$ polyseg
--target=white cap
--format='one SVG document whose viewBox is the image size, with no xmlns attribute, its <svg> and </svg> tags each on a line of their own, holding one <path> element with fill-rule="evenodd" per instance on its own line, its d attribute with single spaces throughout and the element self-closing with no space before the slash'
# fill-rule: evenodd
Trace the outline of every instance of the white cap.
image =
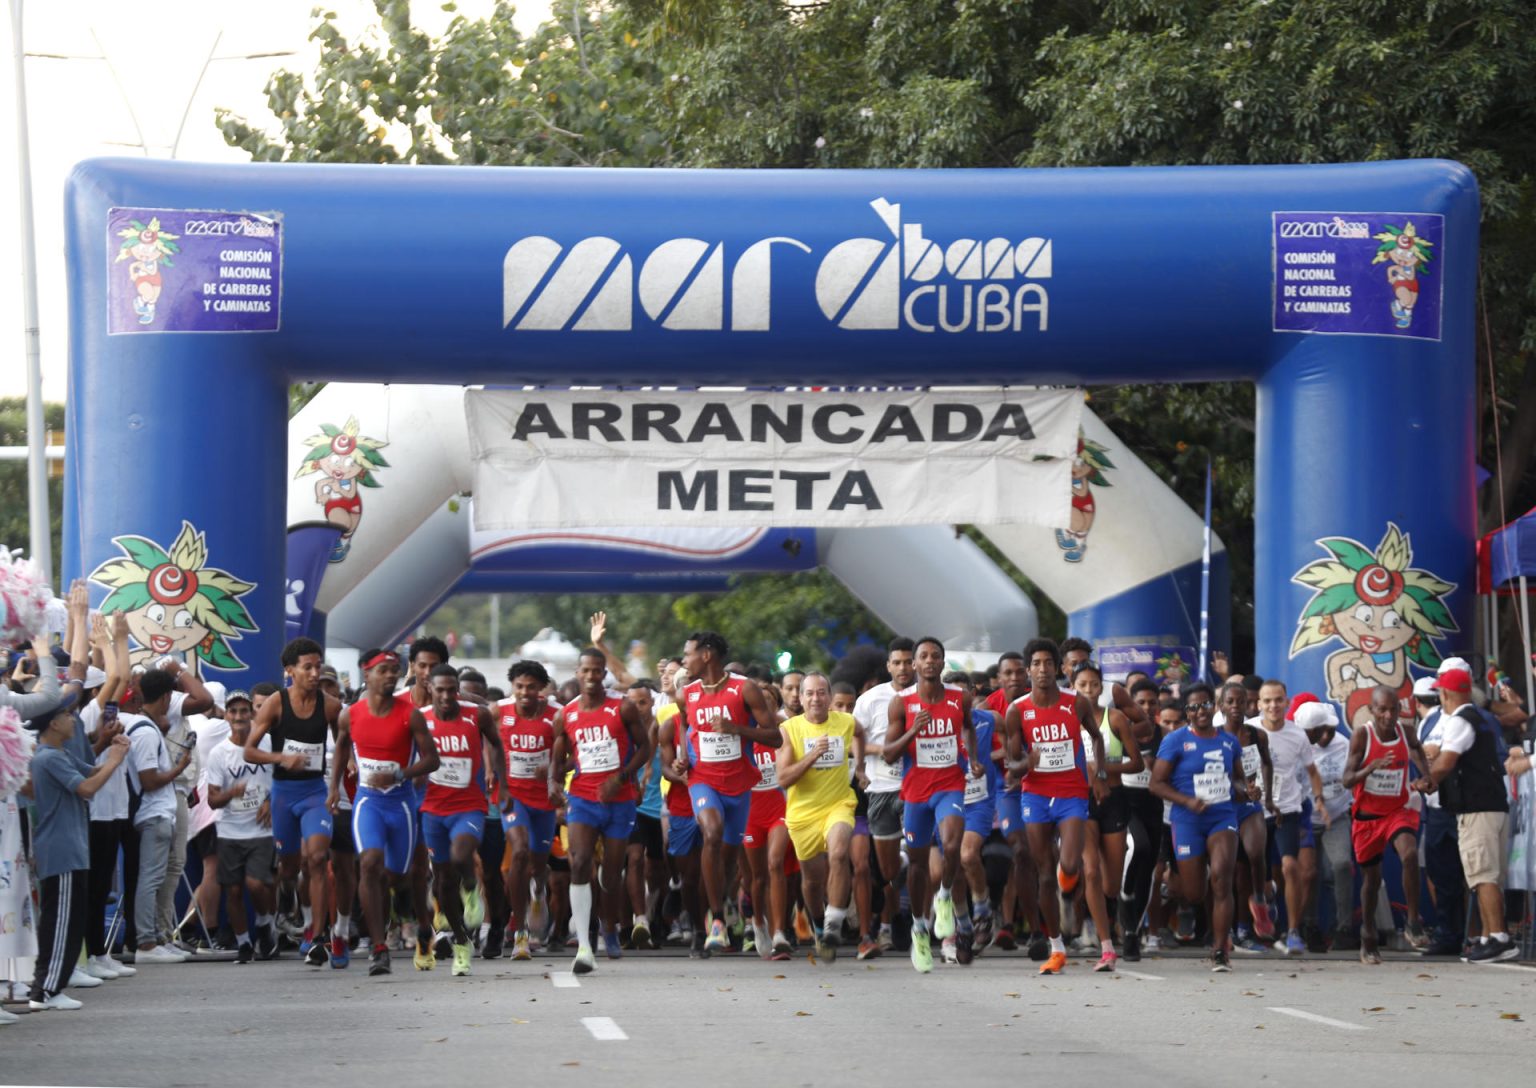
<svg viewBox="0 0 1536 1088">
<path fill-rule="evenodd" d="M 226 687 L 222 682 L 216 681 L 207 681 L 204 686 L 212 697 L 215 704 L 221 711 L 224 708 L 226 699 Z"/>
<path fill-rule="evenodd" d="M 1473 670 L 1470 665 L 1466 660 L 1459 657 L 1451 657 L 1443 660 L 1437 668 L 1437 675 L 1441 675 L 1450 670 L 1455 669 L 1459 669 L 1465 671 L 1471 676 Z"/>
<path fill-rule="evenodd" d="M 1336 712 L 1331 703 L 1317 701 L 1304 704 L 1296 709 L 1294 717 L 1295 723 L 1305 731 L 1326 726 L 1338 726 L 1339 720 Z"/>
<path fill-rule="evenodd" d="M 87 668 L 83 686 L 85 690 L 94 690 L 104 685 L 106 681 L 106 673 L 102 670 L 93 666 L 88 666 Z"/>
<path fill-rule="evenodd" d="M 1436 677 L 1424 676 L 1415 680 L 1413 688 L 1413 695 L 1417 698 L 1438 698 L 1439 694 L 1435 686 Z"/>
</svg>

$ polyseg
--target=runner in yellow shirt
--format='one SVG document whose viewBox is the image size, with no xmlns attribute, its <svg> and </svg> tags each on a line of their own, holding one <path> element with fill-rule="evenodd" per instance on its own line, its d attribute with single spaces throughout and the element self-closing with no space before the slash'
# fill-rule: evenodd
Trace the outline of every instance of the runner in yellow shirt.
<svg viewBox="0 0 1536 1088">
<path fill-rule="evenodd" d="M 802 867 L 804 896 L 813 919 L 820 919 L 821 927 L 815 953 L 821 962 L 835 961 L 851 893 L 850 848 L 857 804 L 849 775 L 850 756 L 862 786 L 867 786 L 864 772 L 865 734 L 850 714 L 831 712 L 830 680 L 821 672 L 806 673 L 801 684 L 802 713 L 781 725 L 784 740 L 777 757 L 778 783 L 787 793 L 785 823 Z"/>
</svg>

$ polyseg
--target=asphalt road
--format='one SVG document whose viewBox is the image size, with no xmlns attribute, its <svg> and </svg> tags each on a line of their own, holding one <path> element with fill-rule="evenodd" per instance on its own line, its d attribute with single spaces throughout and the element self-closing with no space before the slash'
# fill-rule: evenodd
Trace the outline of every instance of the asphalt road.
<svg viewBox="0 0 1536 1088">
<path fill-rule="evenodd" d="M 1346 958 L 1243 957 L 1230 974 L 1215 976 L 1191 953 L 1148 958 L 1111 976 L 1091 973 L 1088 960 L 1074 959 L 1062 977 L 1042 979 L 1022 954 L 994 954 L 918 977 L 903 956 L 818 966 L 805 957 L 779 965 L 733 955 L 700 963 L 666 952 L 631 955 L 578 980 L 568 974 L 568 957 L 475 963 L 471 978 L 454 979 L 444 963 L 420 974 L 398 955 L 392 977 L 370 979 L 361 960 L 345 971 L 306 967 L 293 959 L 239 966 L 225 962 L 143 967 L 138 976 L 75 994 L 87 1004 L 80 1012 L 30 1014 L 0 1032 L 0 1083 L 165 1086 L 260 1081 L 326 1085 L 586 1085 L 810 1088 L 831 1084 L 1003 1083 L 1020 1077 L 1089 1078 L 1106 1085 L 1360 1084 L 1453 1080 L 1465 1085 L 1512 1084 L 1528 1076 L 1536 1015 L 1536 967 L 1483 967 L 1398 956 L 1373 969 Z"/>
</svg>

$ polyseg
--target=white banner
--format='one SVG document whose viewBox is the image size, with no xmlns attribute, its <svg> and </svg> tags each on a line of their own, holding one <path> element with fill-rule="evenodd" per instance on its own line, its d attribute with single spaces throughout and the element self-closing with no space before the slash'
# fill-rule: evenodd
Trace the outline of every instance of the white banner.
<svg viewBox="0 0 1536 1088">
<path fill-rule="evenodd" d="M 960 523 L 1064 525 L 1070 513 L 1072 458 L 1076 450 L 1083 395 L 1077 390 L 968 388 L 917 392 L 649 392 L 469 390 L 465 401 L 475 468 L 474 522 L 476 530 L 592 526 L 875 526 Z"/>
</svg>

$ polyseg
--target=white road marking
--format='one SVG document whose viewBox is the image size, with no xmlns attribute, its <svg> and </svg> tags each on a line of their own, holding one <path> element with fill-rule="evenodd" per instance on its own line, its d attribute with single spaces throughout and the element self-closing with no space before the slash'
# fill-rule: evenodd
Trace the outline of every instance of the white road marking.
<svg viewBox="0 0 1536 1088">
<path fill-rule="evenodd" d="M 626 1034 L 612 1018 L 606 1017 L 583 1017 L 582 1022 L 594 1039 L 602 1041 L 623 1041 L 629 1038 Z"/>
<path fill-rule="evenodd" d="M 580 982 L 573 973 L 568 971 L 564 972 L 550 972 L 550 978 L 552 983 L 555 988 L 580 988 Z"/>
<path fill-rule="evenodd" d="M 1488 963 L 1484 964 L 1479 964 L 1476 966 L 1482 966 L 1523 971 L 1536 971 L 1536 967 L 1509 963 Z"/>
<path fill-rule="evenodd" d="M 1143 980 L 1150 981 L 1165 981 L 1164 977 L 1140 972 L 1117 966 L 1116 973 Z"/>
<path fill-rule="evenodd" d="M 1369 1030 L 1366 1026 L 1330 1018 L 1302 1010 L 1286 1007 L 1267 1007 L 1270 1011 L 1345 1030 L 1360 1031 Z"/>
</svg>

